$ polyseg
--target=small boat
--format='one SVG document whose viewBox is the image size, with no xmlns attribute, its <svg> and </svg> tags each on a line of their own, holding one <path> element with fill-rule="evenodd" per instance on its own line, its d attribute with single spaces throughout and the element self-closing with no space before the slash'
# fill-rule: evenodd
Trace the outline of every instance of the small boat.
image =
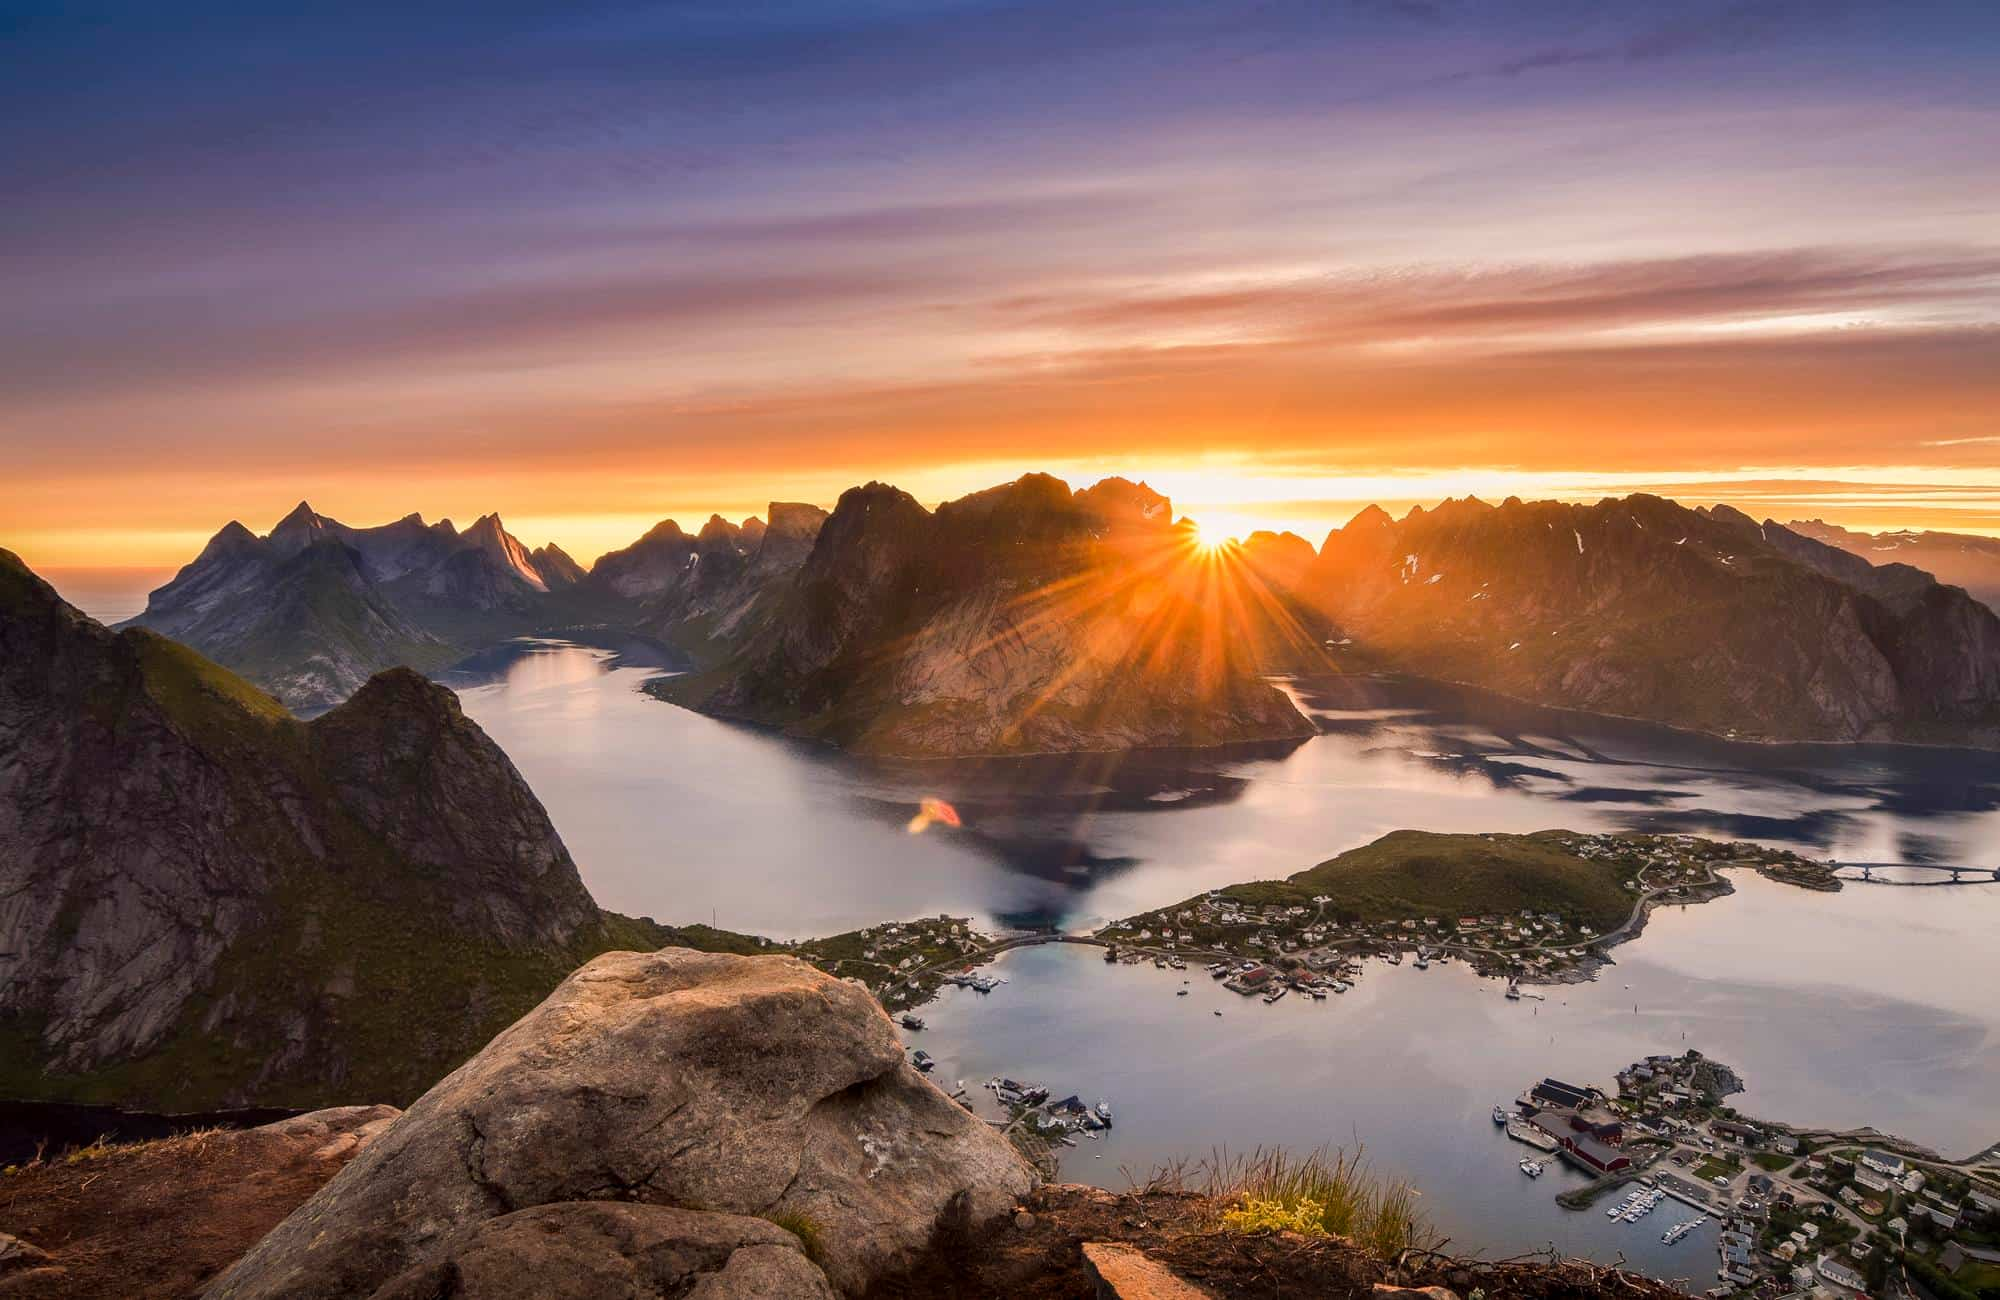
<svg viewBox="0 0 2000 1300">
<path fill-rule="evenodd" d="M 1522 996 L 1521 991 L 1517 982 L 1510 981 L 1505 992 L 1505 997 L 1509 1000 L 1520 1000 Z"/>
<path fill-rule="evenodd" d="M 912 1055 L 912 1064 L 921 1072 L 927 1073 L 935 1067 L 936 1062 L 926 1051 L 919 1049 Z"/>
<path fill-rule="evenodd" d="M 1181 997 L 1185 997 L 1189 995 L 1189 990 L 1185 988 L 1176 991 L 1176 996 Z"/>
<path fill-rule="evenodd" d="M 923 1031 L 926 1027 L 925 1021 L 913 1014 L 906 1013 L 900 1017 L 900 1023 L 904 1028 L 914 1031 Z"/>
<path fill-rule="evenodd" d="M 1430 958 L 1428 952 L 1423 949 L 1419 949 L 1413 963 L 1414 969 L 1428 969 L 1430 962 Z"/>
<path fill-rule="evenodd" d="M 1288 990 L 1281 986 L 1273 989 L 1264 996 L 1263 1000 L 1267 1005 L 1272 1004 L 1283 998 Z"/>
<path fill-rule="evenodd" d="M 1332 990 L 1338 994 L 1345 993 L 1352 987 L 1349 983 L 1339 980 L 1335 980 L 1331 986 Z"/>
<path fill-rule="evenodd" d="M 1108 1101 L 1100 1099 L 1096 1104 L 1094 1108 L 1096 1114 L 1104 1123 L 1107 1128 L 1112 1124 L 1112 1111 Z"/>
<path fill-rule="evenodd" d="M 1505 1125 L 1510 1117 L 1510 1112 L 1497 1104 L 1492 1111 L 1492 1122 L 1497 1125 Z"/>
<path fill-rule="evenodd" d="M 1224 1013 L 1219 1009 L 1213 1010 L 1213 1015 L 1217 1017 L 1221 1017 Z"/>
<path fill-rule="evenodd" d="M 1538 1178 L 1544 1171 L 1545 1167 L 1542 1162 L 1531 1158 L 1523 1158 L 1519 1163 L 1519 1167 L 1522 1173 L 1531 1178 Z"/>
</svg>

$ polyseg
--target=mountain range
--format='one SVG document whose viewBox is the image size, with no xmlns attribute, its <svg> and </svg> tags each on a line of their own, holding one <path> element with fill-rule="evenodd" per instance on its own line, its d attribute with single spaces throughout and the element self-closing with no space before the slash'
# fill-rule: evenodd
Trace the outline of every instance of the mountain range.
<svg viewBox="0 0 2000 1300">
<path fill-rule="evenodd" d="M 761 578 L 798 561 L 824 513 L 812 507 L 776 502 L 771 513 L 782 525 L 769 555 L 764 554 L 765 523 L 754 518 L 736 526 L 715 517 L 692 539 L 670 520 L 586 571 L 554 544 L 529 550 L 491 513 L 460 533 L 448 519 L 429 525 L 416 513 L 380 527 L 351 528 L 301 503 L 262 538 L 234 520 L 215 535 L 197 558 L 151 595 L 145 610 L 130 622 L 182 641 L 259 684 L 302 714 L 322 711 L 344 700 L 375 672 L 396 665 L 434 672 L 494 642 L 531 633 L 586 625 L 678 632 L 699 613 L 719 612 L 743 618 L 752 602 L 729 579 L 754 572 Z"/>
<path fill-rule="evenodd" d="M 0 1095 L 174 1106 L 321 1104 L 330 1094 L 409 1100 L 548 993 L 577 964 L 602 951 L 709 939 L 599 910 L 540 804 L 508 760 L 445 690 L 406 668 L 381 672 L 334 710 L 305 723 L 244 679 L 149 629 L 108 630 L 71 607 L 9 552 L 0 551 Z"/>
<path fill-rule="evenodd" d="M 186 641 L 307 712 L 331 706 L 377 669 L 399 663 L 430 671 L 506 636 L 584 628 L 637 633 L 679 650 L 691 672 L 649 688 L 676 704 L 853 749 L 918 757 L 1299 740 L 1313 728 L 1267 674 L 1387 671 L 1458 681 L 1545 703 L 1763 740 L 2000 741 L 2000 619 L 1971 595 L 1907 560 L 1945 556 L 1971 574 L 1987 552 L 1978 539 L 1935 534 L 1854 535 L 1640 495 L 1594 503 L 1455 500 L 1396 519 L 1371 506 L 1316 546 L 1294 534 L 1265 532 L 1212 547 L 1146 485 L 1113 478 L 1077 492 L 1048 475 L 1031 475 L 930 509 L 887 483 L 851 488 L 832 512 L 786 502 L 738 525 L 715 516 L 693 535 L 669 519 L 584 571 L 553 546 L 528 550 L 489 515 L 464 532 L 412 516 L 381 528 L 352 529 L 300 507 L 263 539 L 232 523 L 134 621 Z"/>
<path fill-rule="evenodd" d="M 1783 740 L 1896 740 L 1990 744 L 2000 738 L 2000 617 L 1962 591 L 1905 564 L 1881 565 L 1729 507 L 1691 508 L 1653 496 L 1639 495 L 1587 505 L 1459 500 L 1397 519 L 1371 508 L 1328 536 L 1306 584 L 1307 597 L 1338 626 L 1351 662 L 1480 686 L 1546 704 L 1648 719 L 1720 734 Z"/>
<path fill-rule="evenodd" d="M 1914 566 L 1936 577 L 1939 581 L 1964 588 L 1972 596 L 1989 607 L 2000 611 L 2000 538 L 1929 530 L 1904 530 L 1875 533 L 1853 531 L 1816 519 L 1789 523 L 1793 532 L 1852 553 L 1874 565 L 1899 564 Z"/>
</svg>

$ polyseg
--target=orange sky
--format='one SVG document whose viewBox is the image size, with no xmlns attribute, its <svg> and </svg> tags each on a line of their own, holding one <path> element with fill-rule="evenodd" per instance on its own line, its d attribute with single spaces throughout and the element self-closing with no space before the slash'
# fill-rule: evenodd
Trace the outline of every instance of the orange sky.
<svg viewBox="0 0 2000 1300">
<path fill-rule="evenodd" d="M 500 512 L 524 542 L 557 542 L 585 561 L 666 517 L 744 516 L 775 498 L 831 503 L 846 485 L 883 478 L 931 502 L 1032 471 L 1146 478 L 1217 527 L 1290 526 L 1315 539 L 1369 499 L 1395 508 L 1456 493 L 1584 498 L 1643 487 L 1785 517 L 2000 533 L 2000 103 L 1989 56 L 2000 15 L 1991 5 L 1247 5 L 1223 3 L 701 6 L 676 16 L 585 0 L 557 11 L 441 13 L 428 25 L 369 2 L 246 29 L 244 16 L 133 30 L 52 10 L 25 27 L 12 121 L 32 123 L 0 222 L 9 292 L 0 304 L 0 542 L 39 567 L 178 565 L 231 517 L 262 532 L 301 498 L 351 524 Z"/>
</svg>

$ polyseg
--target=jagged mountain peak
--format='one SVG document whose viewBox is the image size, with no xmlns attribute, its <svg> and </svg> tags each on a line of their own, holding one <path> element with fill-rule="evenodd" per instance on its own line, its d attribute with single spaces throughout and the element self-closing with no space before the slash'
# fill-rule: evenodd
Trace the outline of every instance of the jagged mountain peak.
<svg viewBox="0 0 2000 1300">
<path fill-rule="evenodd" d="M 718 514 L 711 514 L 698 533 L 698 541 L 705 543 L 724 541 L 734 542 L 742 531 L 739 526 L 728 521 Z"/>
<path fill-rule="evenodd" d="M 290 527 L 308 526 L 322 522 L 322 518 L 313 508 L 307 500 L 301 499 L 294 508 L 274 526 L 273 532 Z"/>
</svg>

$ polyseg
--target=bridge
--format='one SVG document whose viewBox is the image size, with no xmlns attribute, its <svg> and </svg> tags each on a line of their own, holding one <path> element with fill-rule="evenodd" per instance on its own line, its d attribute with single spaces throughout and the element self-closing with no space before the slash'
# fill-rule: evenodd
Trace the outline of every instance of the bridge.
<svg viewBox="0 0 2000 1300">
<path fill-rule="evenodd" d="M 1963 884 L 1982 884 L 2000 882 L 2000 869 L 1977 866 L 1900 862 L 1840 862 L 1834 865 L 1835 875 L 1844 880 L 1903 886 L 1933 886 Z M 1891 879 L 1875 874 L 1879 872 L 1906 872 L 1937 873 L 1938 879 Z"/>
</svg>

